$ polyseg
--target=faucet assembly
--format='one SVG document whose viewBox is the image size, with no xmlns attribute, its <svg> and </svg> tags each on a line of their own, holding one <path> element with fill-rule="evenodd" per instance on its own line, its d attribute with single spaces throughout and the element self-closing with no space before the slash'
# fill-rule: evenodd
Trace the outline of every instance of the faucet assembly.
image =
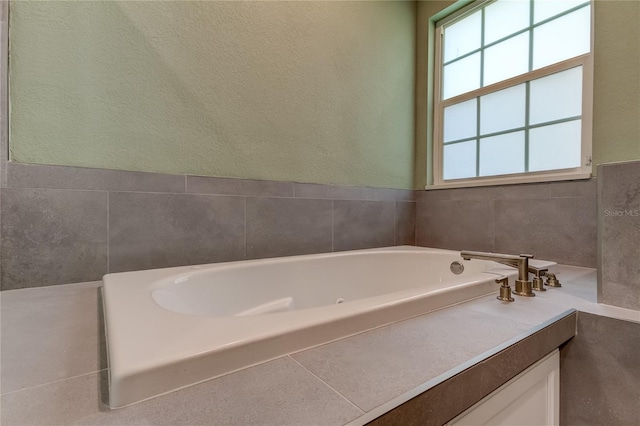
<svg viewBox="0 0 640 426">
<path fill-rule="evenodd" d="M 486 252 L 466 251 L 461 251 L 460 255 L 465 260 L 475 259 L 492 261 L 510 266 L 518 269 L 518 277 L 515 282 L 516 282 L 514 293 L 521 296 L 531 297 L 535 296 L 532 290 L 541 291 L 547 291 L 543 286 L 556 287 L 561 287 L 561 283 L 557 279 L 555 274 L 549 272 L 547 268 L 534 266 L 529 264 L 529 259 L 534 257 L 528 254 L 512 255 Z M 501 284 L 500 291 L 499 300 L 510 302 L 514 300 L 511 296 L 511 289 L 505 276 L 496 280 L 496 284 Z M 533 282 L 529 280 L 529 273 L 534 274 Z M 546 277 L 546 281 L 544 284 L 542 277 Z"/>
<path fill-rule="evenodd" d="M 531 290 L 531 281 L 529 281 L 529 260 L 534 256 L 529 254 L 523 254 L 516 256 L 509 254 L 490 253 L 479 251 L 461 251 L 460 256 L 465 260 L 477 259 L 482 260 L 489 260 L 513 267 L 518 269 L 518 278 L 516 281 L 516 288 L 513 292 L 519 296 L 532 297 L 536 295 Z"/>
</svg>

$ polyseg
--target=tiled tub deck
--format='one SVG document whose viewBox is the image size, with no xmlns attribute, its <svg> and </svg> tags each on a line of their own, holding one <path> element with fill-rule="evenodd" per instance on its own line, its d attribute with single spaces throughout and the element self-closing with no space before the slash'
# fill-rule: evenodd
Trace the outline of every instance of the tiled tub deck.
<svg viewBox="0 0 640 426">
<path fill-rule="evenodd" d="M 516 303 L 502 304 L 491 295 L 287 356 L 119 410 L 108 410 L 105 354 L 98 296 L 98 282 L 0 292 L 2 303 L 2 425 L 131 424 L 217 424 L 330 425 L 376 423 L 443 424 L 574 335 L 576 315 L 573 309 L 640 322 L 640 312 L 596 304 L 595 270 L 575 267 L 560 267 L 564 288 L 552 289 L 533 298 L 517 298 Z M 497 364 L 510 366 L 505 370 L 495 368 Z"/>
</svg>

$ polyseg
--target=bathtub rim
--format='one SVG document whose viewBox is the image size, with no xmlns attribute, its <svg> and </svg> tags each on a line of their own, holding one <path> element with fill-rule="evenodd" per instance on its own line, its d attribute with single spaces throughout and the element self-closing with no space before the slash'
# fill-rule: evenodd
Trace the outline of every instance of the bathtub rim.
<svg viewBox="0 0 640 426">
<path fill-rule="evenodd" d="M 151 295 L 149 283 L 112 283 L 114 279 L 126 274 L 131 278 L 166 276 L 166 274 L 193 271 L 194 266 L 189 266 L 104 275 L 102 288 L 105 313 L 105 335 L 109 337 L 108 353 L 110 396 L 110 408 L 120 408 L 277 358 L 388 325 L 489 294 L 497 288 L 494 282 L 498 275 L 506 275 L 513 279 L 516 273 L 515 269 L 497 264 L 491 271 L 479 273 L 483 278 L 461 285 L 457 285 L 455 290 L 443 289 L 428 293 L 432 296 L 416 295 L 363 309 L 354 314 L 345 312 L 341 315 L 335 315 L 320 322 L 313 320 L 296 322 L 296 327 L 283 334 L 282 326 L 270 332 L 255 332 L 248 338 L 227 342 L 214 351 L 209 343 L 192 346 L 172 345 L 172 350 L 166 351 L 166 338 L 179 340 L 186 330 L 202 338 L 211 337 L 211 332 L 202 331 L 208 323 L 217 322 L 224 328 L 249 321 L 256 322 L 253 317 L 216 317 L 210 318 L 177 313 L 165 309 L 156 304 Z M 122 395 L 122 388 L 128 384 L 135 388 L 140 387 L 140 380 L 160 370 L 169 370 L 177 365 L 195 365 L 214 354 L 234 354 L 246 344 L 262 344 L 288 338 L 292 340 L 301 339 L 300 344 L 289 342 L 283 351 L 273 347 L 268 357 L 239 363 L 243 365 L 209 375 L 203 379 L 168 387 L 162 391 L 142 392 L 141 396 Z M 330 339 L 324 338 L 314 342 L 305 341 L 304 331 L 316 328 L 326 328 L 382 312 L 391 312 L 394 307 L 414 305 L 406 314 L 392 320 L 385 320 L 373 326 L 358 326 Z M 140 309 L 140 300 L 153 314 L 132 324 L 122 320 L 123 315 L 107 315 L 114 297 L 119 297 L 125 289 L 128 294 L 126 312 L 131 313 Z M 356 252 L 415 251 L 426 253 L 433 252 L 459 255 L 458 251 L 408 246 L 398 246 L 360 250 Z M 248 262 L 259 264 L 263 262 L 285 262 L 291 257 L 229 262 L 222 264 L 196 265 L 199 269 L 210 267 L 221 267 Z M 298 258 L 309 258 L 343 256 L 357 251 L 294 256 Z M 286 318 L 300 316 L 299 312 L 328 309 L 324 306 L 277 314 Z M 385 299 L 398 294 L 391 293 L 349 303 L 354 304 L 371 299 Z M 425 308 L 420 304 L 435 302 L 437 298 L 439 302 L 437 307 Z M 143 340 L 130 337 L 143 335 Z M 156 389 L 162 388 L 163 384 L 155 384 Z M 274 325 L 263 324 L 263 329 Z M 469 290 L 476 291 L 470 295 L 466 294 Z M 165 354 L 159 354 L 158 350 L 165 350 Z M 162 329 L 162 334 L 158 335 L 158 329 Z M 257 333 L 261 338 L 255 339 Z"/>
</svg>

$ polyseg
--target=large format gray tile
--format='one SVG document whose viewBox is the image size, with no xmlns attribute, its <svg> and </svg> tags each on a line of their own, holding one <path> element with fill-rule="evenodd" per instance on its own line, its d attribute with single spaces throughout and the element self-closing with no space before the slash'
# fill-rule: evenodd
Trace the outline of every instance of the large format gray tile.
<svg viewBox="0 0 640 426">
<path fill-rule="evenodd" d="M 436 201 L 463 200 L 467 201 L 474 200 L 522 199 L 533 199 L 548 198 L 549 194 L 549 183 L 531 183 L 529 184 L 508 185 L 475 187 L 447 189 L 420 191 L 419 201 Z"/>
<path fill-rule="evenodd" d="M 576 315 L 573 313 L 493 355 L 478 363 L 456 367 L 453 371 L 446 373 L 453 375 L 447 381 L 441 382 L 412 398 L 396 408 L 385 413 L 368 424 L 378 426 L 388 425 L 419 426 L 438 426 L 443 425 L 505 383 L 569 339 L 575 334 Z"/>
<path fill-rule="evenodd" d="M 464 362 L 515 336 L 530 327 L 514 321 L 502 321 L 488 315 L 468 310 L 462 305 L 384 327 L 343 340 L 291 355 L 295 359 L 325 382 L 364 410 L 368 411 L 402 394 Z"/>
<path fill-rule="evenodd" d="M 106 407 L 101 406 L 100 399 L 101 392 L 100 387 L 102 383 L 99 371 L 89 374 L 40 386 L 2 395 L 1 400 L 2 410 L 0 414 L 0 420 L 3 425 L 10 426 L 58 426 L 75 424 L 80 420 L 93 414 Z"/>
<path fill-rule="evenodd" d="M 631 425 L 638 424 L 640 415 L 640 324 L 579 312 L 576 337 L 567 343 L 561 350 L 560 387 L 560 425 Z"/>
<path fill-rule="evenodd" d="M 548 184 L 549 192 L 550 197 L 596 197 L 596 178 L 591 179 L 572 181 L 553 182 Z"/>
<path fill-rule="evenodd" d="M 417 202 L 425 202 L 446 201 L 451 200 L 452 193 L 452 189 L 439 189 L 437 190 L 431 189 L 429 190 L 417 190 L 415 195 Z"/>
<path fill-rule="evenodd" d="M 336 200 L 334 204 L 334 250 L 338 251 L 390 246 L 395 245 L 395 202 L 373 201 L 355 201 Z"/>
<path fill-rule="evenodd" d="M 2 419 L 5 425 L 42 425 L 61 424 L 100 425 L 314 425 L 341 425 L 359 416 L 363 413 L 328 387 L 310 373 L 289 358 L 281 358 L 270 362 L 165 395 L 122 409 L 111 411 L 100 405 L 100 382 L 97 374 L 82 377 L 4 396 Z"/>
<path fill-rule="evenodd" d="M 255 196 L 289 197 L 293 197 L 293 183 L 289 182 L 227 178 L 196 176 L 186 176 L 187 193 L 192 193 L 230 195 Z"/>
<path fill-rule="evenodd" d="M 529 184 L 507 185 L 469 188 L 460 188 L 451 190 L 451 200 L 489 200 L 512 199 L 534 199 L 547 198 L 549 193 L 549 187 L 547 183 L 531 183 Z"/>
<path fill-rule="evenodd" d="M 8 20 L 8 1 L 2 1 L 0 4 L 0 22 L 7 22 Z"/>
<path fill-rule="evenodd" d="M 576 197 L 574 198 L 555 198 L 536 200 L 520 200 L 516 202 L 505 200 L 495 201 L 495 251 L 506 253 L 529 253 L 540 259 L 550 260 L 562 264 L 591 267 L 596 266 L 596 200 L 592 197 Z"/>
<path fill-rule="evenodd" d="M 362 187 L 338 186 L 321 184 L 301 183 L 294 183 L 294 191 L 295 197 L 302 198 L 325 199 L 348 200 L 363 200 L 367 198 L 368 192 L 368 188 Z"/>
<path fill-rule="evenodd" d="M 536 297 L 522 297 L 514 294 L 514 302 L 510 303 L 503 302 L 496 299 L 499 287 L 497 284 L 495 293 L 485 298 L 481 298 L 465 303 L 466 309 L 476 312 L 489 315 L 508 321 L 518 317 L 518 322 L 532 326 L 536 326 L 551 318 L 559 315 L 567 311 L 567 303 L 554 303 L 558 292 L 554 289 L 549 289 L 545 292 L 534 292 Z"/>
<path fill-rule="evenodd" d="M 640 161 L 602 165 L 599 169 L 599 200 L 598 211 L 599 233 L 599 268 L 600 272 L 599 293 L 599 301 L 607 304 L 631 309 L 640 310 L 640 263 L 637 259 L 640 255 Z"/>
<path fill-rule="evenodd" d="M 367 199 L 374 201 L 415 201 L 415 192 L 412 190 L 406 190 L 386 188 L 367 188 Z"/>
<path fill-rule="evenodd" d="M 240 197 L 186 194 L 163 194 L 120 192 L 110 193 L 109 206 L 109 272 L 115 272 L 227 261 L 240 260 L 244 258 L 244 199 Z"/>
<path fill-rule="evenodd" d="M 180 175 L 91 168 L 17 163 L 12 161 L 8 165 L 8 186 L 19 188 L 43 188 L 130 191 L 161 192 L 180 193 L 185 192 L 185 177 Z"/>
<path fill-rule="evenodd" d="M 66 190 L 4 188 L 2 192 L 2 290 L 10 289 L 41 286 L 99 280 L 107 271 L 107 192 Z"/>
<path fill-rule="evenodd" d="M 489 200 L 457 200 L 453 201 L 421 202 L 417 203 L 417 217 L 416 221 L 417 233 L 417 244 L 421 246 L 459 250 L 493 251 L 494 235 L 494 213 L 493 202 Z"/>
<path fill-rule="evenodd" d="M 99 314 L 99 286 L 101 282 L 5 291 L 1 293 L 2 322 L 1 327 L 1 375 L 2 393 L 10 392 L 96 371 L 106 367 L 106 359 L 101 338 L 102 323 Z"/>
<path fill-rule="evenodd" d="M 396 245 L 415 245 L 416 215 L 416 202 L 396 202 Z"/>
<path fill-rule="evenodd" d="M 462 188 L 421 191 L 416 191 L 417 200 L 425 202 L 455 200 L 491 200 L 514 199 L 543 199 L 553 197 L 573 197 L 596 196 L 595 178 L 587 180 L 559 182 L 550 182 L 495 186 Z"/>
<path fill-rule="evenodd" d="M 332 200 L 297 199 L 289 198 L 247 198 L 246 211 L 246 257 L 251 259 L 280 256 L 306 254 L 332 251 Z"/>
</svg>

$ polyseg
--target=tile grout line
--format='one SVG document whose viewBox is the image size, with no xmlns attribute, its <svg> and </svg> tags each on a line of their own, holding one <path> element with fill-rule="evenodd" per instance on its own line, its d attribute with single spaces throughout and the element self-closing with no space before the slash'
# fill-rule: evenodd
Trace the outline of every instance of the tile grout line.
<svg viewBox="0 0 640 426">
<path fill-rule="evenodd" d="M 313 376 L 338 395 L 363 414 L 367 412 L 358 406 L 344 395 L 338 391 L 318 376 L 312 371 L 306 367 L 298 361 L 289 355 L 286 356 L 293 361 L 298 365 L 308 372 Z"/>
<path fill-rule="evenodd" d="M 97 370 L 81 374 L 60 379 L 49 382 L 23 388 L 3 393 L 0 394 L 3 398 L 4 396 L 14 394 L 20 392 L 27 391 L 43 387 L 62 382 L 80 378 L 86 376 L 95 374 L 99 374 L 103 372 L 108 371 L 108 368 L 105 368 Z M 100 380 L 100 377 L 97 378 Z"/>
<path fill-rule="evenodd" d="M 497 218 L 496 211 L 496 200 L 492 200 L 491 202 L 492 218 L 492 251 L 495 252 L 496 250 L 496 222 Z"/>
<path fill-rule="evenodd" d="M 334 252 L 335 252 L 334 234 L 335 234 L 335 200 L 332 200 L 332 225 L 331 234 L 332 246 L 331 251 Z"/>
<path fill-rule="evenodd" d="M 398 235 L 397 237 L 398 227 L 397 211 L 398 207 L 398 201 L 394 201 L 394 245 L 397 245 L 398 241 Z"/>
<path fill-rule="evenodd" d="M 188 192 L 188 185 L 185 181 L 184 191 L 154 190 L 122 189 L 117 189 L 105 187 L 103 188 L 72 188 L 41 186 L 37 185 L 33 186 L 18 186 L 8 183 L 3 188 L 19 190 L 31 190 L 35 189 L 40 190 L 65 191 L 107 192 L 139 193 L 148 194 L 167 194 L 174 195 L 178 194 L 189 195 L 198 195 L 228 197 L 248 197 L 271 198 L 319 200 L 361 201 L 386 202 L 402 201 L 411 202 L 417 202 L 414 200 L 388 200 L 370 199 L 358 197 L 351 197 L 311 196 L 305 196 L 295 195 L 295 188 L 294 195 L 269 195 L 241 193 L 195 192 Z"/>
<path fill-rule="evenodd" d="M 184 192 L 168 191 L 130 190 L 132 189 L 116 189 L 102 188 L 98 189 L 82 188 L 56 188 L 40 186 L 17 186 L 7 185 L 2 189 L 23 190 L 40 190 L 63 191 L 94 192 L 114 192 L 140 194 L 155 194 L 178 195 L 195 195 L 218 197 L 248 197 L 265 198 L 288 199 L 315 200 L 348 201 L 363 201 L 386 202 L 379 200 L 367 200 L 360 198 L 321 197 L 305 196 L 300 196 L 294 197 L 290 195 L 267 195 L 239 193 L 220 193 L 198 192 L 188 193 Z"/>
<path fill-rule="evenodd" d="M 414 219 L 414 245 L 418 246 L 418 204 L 417 200 L 415 204 Z M 426 208 L 426 202 L 425 204 L 424 202 L 425 206 Z"/>
<path fill-rule="evenodd" d="M 107 247 L 107 273 L 110 273 L 110 191 L 107 191 L 107 239 L 106 243 Z"/>
</svg>

